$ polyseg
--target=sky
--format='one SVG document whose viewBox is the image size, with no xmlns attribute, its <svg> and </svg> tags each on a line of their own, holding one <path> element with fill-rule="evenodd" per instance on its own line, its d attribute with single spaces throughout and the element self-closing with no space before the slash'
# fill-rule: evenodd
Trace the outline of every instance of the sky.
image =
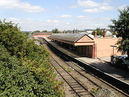
<svg viewBox="0 0 129 97">
<path fill-rule="evenodd" d="M 122 10 L 124 8 L 129 5 L 129 0 L 0 0 L 0 18 L 1 20 L 6 19 L 6 21 L 11 21 L 15 23 L 19 26 L 21 30 L 25 31 L 29 31 L 40 30 L 40 31 L 45 30 L 51 30 L 57 28 L 60 30 L 70 30 L 77 29 L 81 30 L 88 29 L 94 29 L 99 27 L 102 28 L 107 28 L 111 23 L 111 19 L 117 19 L 119 15 L 118 9 Z"/>
</svg>

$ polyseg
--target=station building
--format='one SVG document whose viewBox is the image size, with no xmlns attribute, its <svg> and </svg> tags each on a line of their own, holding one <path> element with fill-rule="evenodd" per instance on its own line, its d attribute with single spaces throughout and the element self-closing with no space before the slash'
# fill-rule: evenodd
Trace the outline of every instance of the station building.
<svg viewBox="0 0 129 97">
<path fill-rule="evenodd" d="M 114 47 L 119 39 L 118 38 L 108 37 L 102 37 L 100 38 L 96 37 L 92 37 L 86 34 L 77 33 L 79 34 L 72 33 L 74 34 L 68 33 L 70 34 L 54 34 L 49 36 L 48 38 L 52 41 L 65 48 L 78 55 L 78 56 L 85 57 L 94 58 L 109 57 L 112 55 L 121 55 L 121 53 L 116 51 L 118 50 L 115 48 Z"/>
<path fill-rule="evenodd" d="M 33 32 L 32 37 L 36 39 L 39 38 L 43 38 L 48 37 L 53 33 L 47 32 L 43 32 L 45 33 L 34 33 Z"/>
</svg>

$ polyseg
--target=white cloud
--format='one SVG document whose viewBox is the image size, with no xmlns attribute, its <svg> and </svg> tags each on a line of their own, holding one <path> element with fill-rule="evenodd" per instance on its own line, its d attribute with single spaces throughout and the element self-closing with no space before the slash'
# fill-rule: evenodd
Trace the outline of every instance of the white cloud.
<svg viewBox="0 0 129 97">
<path fill-rule="evenodd" d="M 99 17 L 101 18 L 97 18 L 89 17 L 87 15 L 87 18 L 75 19 L 76 20 L 69 22 L 71 21 L 61 20 L 62 21 L 54 19 L 43 20 L 39 20 L 28 18 L 24 19 L 26 18 L 16 18 L 12 17 L 7 19 L 9 21 L 13 21 L 14 23 L 18 23 L 18 26 L 22 29 L 20 30 L 26 31 L 42 30 L 40 31 L 44 30 L 51 30 L 55 28 L 58 28 L 60 30 L 67 30 L 71 29 L 71 30 L 76 28 L 79 29 L 94 28 L 100 27 L 102 28 L 106 28 L 110 23 L 111 25 L 111 23 L 110 19 L 112 18 L 107 17 L 103 18 Z"/>
<path fill-rule="evenodd" d="M 114 8 L 107 3 L 103 3 L 99 5 L 101 6 L 97 7 L 101 10 L 110 10 Z"/>
<path fill-rule="evenodd" d="M 41 7 L 36 5 L 33 5 L 29 3 L 20 1 L 21 0 L 0 0 L 0 7 L 5 8 L 10 8 L 14 9 L 15 8 L 20 9 L 27 12 L 40 12 L 44 11 L 44 8 Z"/>
<path fill-rule="evenodd" d="M 81 6 L 86 7 L 96 7 L 100 5 L 98 3 L 91 0 L 78 0 L 78 4 Z"/>
<path fill-rule="evenodd" d="M 94 13 L 98 12 L 102 12 L 107 10 L 111 10 L 112 8 L 113 7 L 106 5 L 108 6 L 104 5 L 106 6 L 95 7 L 95 8 L 84 9 L 84 12 Z"/>
<path fill-rule="evenodd" d="M 61 21 L 57 20 L 52 20 L 48 19 L 47 22 L 50 23 L 59 23 Z"/>
<path fill-rule="evenodd" d="M 8 18 L 10 21 L 19 21 L 19 19 L 17 18 L 12 17 Z"/>
<path fill-rule="evenodd" d="M 68 23 L 67 21 L 66 25 L 70 25 L 69 21 Z"/>
<path fill-rule="evenodd" d="M 84 12 L 94 13 L 95 12 L 103 12 L 104 11 L 113 9 L 112 5 L 111 7 L 107 2 L 96 2 L 92 0 L 78 0 L 78 2 L 77 2 L 80 7 L 84 7 L 84 9 L 85 7 Z"/>
<path fill-rule="evenodd" d="M 64 18 L 71 18 L 73 16 L 71 15 L 65 14 L 60 17 Z"/>
<path fill-rule="evenodd" d="M 80 15 L 81 16 L 77 16 L 77 18 L 86 18 L 86 16 Z"/>
<path fill-rule="evenodd" d="M 90 9 L 84 9 L 84 12 L 95 13 L 95 12 L 99 12 L 99 9 L 97 8 L 94 8 Z"/>
</svg>

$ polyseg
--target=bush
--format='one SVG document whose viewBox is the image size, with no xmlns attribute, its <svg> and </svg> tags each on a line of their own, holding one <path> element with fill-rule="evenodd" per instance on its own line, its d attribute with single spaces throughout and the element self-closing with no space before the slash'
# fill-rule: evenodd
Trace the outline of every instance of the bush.
<svg viewBox="0 0 129 97">
<path fill-rule="evenodd" d="M 26 35 L 21 32 L 17 27 L 17 26 L 12 25 L 12 23 L 0 22 L 0 30 L 3 32 L 0 32 L 0 87 L 0 97 L 10 97 L 8 96 L 15 97 L 59 97 L 63 96 L 63 92 L 60 89 L 60 83 L 56 80 L 55 79 L 55 75 L 51 66 L 49 62 L 49 55 L 45 48 L 41 46 L 36 45 L 33 40 L 29 39 L 27 39 Z"/>
<path fill-rule="evenodd" d="M 26 97 L 24 96 L 33 97 L 37 97 L 35 96 L 41 97 L 48 96 L 59 97 L 60 95 L 60 93 L 52 86 L 56 86 L 56 83 L 52 82 L 49 80 L 48 80 L 47 76 L 44 76 L 47 74 L 42 75 L 45 70 L 44 71 L 43 66 L 41 69 L 41 67 L 36 70 L 33 70 L 32 67 L 27 68 L 27 67 L 22 65 L 20 61 L 14 56 L 10 56 L 6 49 L 2 46 L 0 44 L 0 87 L 0 97 L 5 96 L 3 97 L 8 96 L 6 97 L 10 96 L 15 97 L 13 96 L 22 97 Z M 50 77 L 49 79 L 51 79 Z"/>
</svg>

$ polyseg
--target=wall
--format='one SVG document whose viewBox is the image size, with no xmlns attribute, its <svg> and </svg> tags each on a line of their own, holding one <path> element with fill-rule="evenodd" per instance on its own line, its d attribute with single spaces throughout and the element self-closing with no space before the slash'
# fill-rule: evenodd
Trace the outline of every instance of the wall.
<svg viewBox="0 0 129 97">
<path fill-rule="evenodd" d="M 96 49 L 96 56 L 99 57 L 108 57 L 112 55 L 113 55 L 113 47 L 111 47 L 111 45 L 115 45 L 119 39 L 117 38 L 106 37 L 104 38 L 95 38 L 94 41 L 95 39 Z M 119 55 L 121 55 L 121 52 L 117 52 L 117 51 L 116 47 L 114 50 L 114 54 Z"/>
</svg>

